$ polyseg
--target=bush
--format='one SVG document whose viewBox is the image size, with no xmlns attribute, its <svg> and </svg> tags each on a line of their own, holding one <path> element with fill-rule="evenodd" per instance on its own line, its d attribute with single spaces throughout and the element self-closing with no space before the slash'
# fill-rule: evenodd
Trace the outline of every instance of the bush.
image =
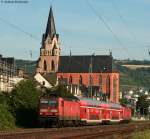
<svg viewBox="0 0 150 139">
<path fill-rule="evenodd" d="M 15 119 L 12 115 L 8 110 L 8 106 L 1 104 L 0 105 L 0 127 L 1 131 L 3 129 L 8 129 L 16 127 L 15 126 Z"/>
<path fill-rule="evenodd" d="M 16 119 L 16 123 L 18 126 L 25 127 L 34 127 L 37 119 L 37 110 L 39 99 L 39 93 L 36 88 L 34 81 L 30 80 L 25 80 L 27 81 L 22 81 L 12 90 L 10 98 L 11 98 L 10 101 L 11 110 L 13 114 Z"/>
</svg>

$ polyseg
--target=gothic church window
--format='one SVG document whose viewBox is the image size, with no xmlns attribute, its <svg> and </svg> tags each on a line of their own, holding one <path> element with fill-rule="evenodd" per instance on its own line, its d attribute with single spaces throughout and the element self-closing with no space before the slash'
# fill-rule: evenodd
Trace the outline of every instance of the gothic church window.
<svg viewBox="0 0 150 139">
<path fill-rule="evenodd" d="M 116 101 L 117 93 L 117 80 L 116 75 L 113 79 L 113 101 L 115 102 Z"/>
<path fill-rule="evenodd" d="M 55 43 L 52 51 L 52 56 L 56 55 L 55 54 L 55 51 L 57 48 L 56 44 Z"/>
<path fill-rule="evenodd" d="M 51 68 L 53 72 L 55 69 L 55 65 L 53 60 L 52 59 Z"/>
<path fill-rule="evenodd" d="M 55 49 L 53 48 L 52 52 L 52 56 L 56 55 L 55 54 Z"/>
<path fill-rule="evenodd" d="M 100 75 L 99 77 L 99 81 L 100 89 L 99 87 L 100 91 L 102 91 L 102 85 L 103 87 L 102 79 L 102 75 Z"/>
<path fill-rule="evenodd" d="M 48 70 L 47 69 L 47 65 L 45 59 L 44 62 L 44 66 L 43 64 L 44 68 L 44 71 Z"/>
<path fill-rule="evenodd" d="M 69 79 L 69 84 L 72 84 L 72 76 L 70 76 Z"/>
<path fill-rule="evenodd" d="M 81 86 L 83 82 L 82 76 L 80 74 L 79 83 Z"/>
<path fill-rule="evenodd" d="M 110 97 L 110 79 L 109 74 L 106 79 L 106 93 L 108 97 L 109 99 Z"/>
</svg>

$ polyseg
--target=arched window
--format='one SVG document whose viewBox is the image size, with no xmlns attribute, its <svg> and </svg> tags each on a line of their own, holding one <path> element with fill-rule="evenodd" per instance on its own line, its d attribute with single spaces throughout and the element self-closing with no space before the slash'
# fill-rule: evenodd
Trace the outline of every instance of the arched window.
<svg viewBox="0 0 150 139">
<path fill-rule="evenodd" d="M 54 71 L 55 69 L 55 64 L 53 60 L 52 59 L 51 66 L 51 70 Z"/>
<path fill-rule="evenodd" d="M 113 79 L 113 101 L 116 102 L 117 92 L 117 80 L 116 75 Z"/>
<path fill-rule="evenodd" d="M 102 75 L 99 76 L 99 81 L 100 91 L 102 91 L 102 85 L 103 87 L 102 79 Z"/>
<path fill-rule="evenodd" d="M 52 56 L 56 55 L 55 54 L 55 49 L 53 47 L 52 52 Z"/>
<path fill-rule="evenodd" d="M 47 69 L 47 65 L 45 59 L 44 62 L 44 66 L 43 64 L 44 70 L 45 72 Z"/>
<path fill-rule="evenodd" d="M 108 96 L 109 99 L 110 97 L 110 79 L 109 74 L 106 79 L 106 93 Z"/>
<path fill-rule="evenodd" d="M 93 95 L 93 89 L 92 88 L 93 84 L 93 80 L 92 75 L 89 75 L 89 92 L 88 96 L 92 97 Z"/>
<path fill-rule="evenodd" d="M 54 46 L 52 50 L 52 56 L 55 56 L 55 49 L 57 49 L 56 44 L 54 44 Z"/>
<path fill-rule="evenodd" d="M 79 80 L 79 84 L 82 85 L 83 82 L 82 77 L 80 74 Z"/>
<path fill-rule="evenodd" d="M 69 84 L 72 84 L 72 76 L 70 76 L 69 79 Z"/>
</svg>

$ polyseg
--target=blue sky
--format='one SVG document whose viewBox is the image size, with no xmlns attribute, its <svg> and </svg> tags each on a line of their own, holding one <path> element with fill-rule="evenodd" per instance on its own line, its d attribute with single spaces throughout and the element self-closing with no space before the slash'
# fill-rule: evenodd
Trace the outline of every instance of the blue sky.
<svg viewBox="0 0 150 139">
<path fill-rule="evenodd" d="M 87 3 L 87 0 L 53 0 L 53 9 L 55 20 L 57 32 L 60 36 L 61 46 L 62 50 L 61 55 L 69 55 L 71 49 L 73 55 L 85 55 L 94 53 L 97 55 L 102 55 L 109 54 L 109 49 L 112 50 L 113 57 L 119 59 L 126 59 L 126 58 L 143 60 L 144 59 L 149 60 L 148 49 L 150 49 L 150 1 L 148 0 L 89 0 L 90 3 L 98 13 L 102 16 L 106 23 L 116 35 L 122 45 L 116 40 L 112 34 L 101 21 L 94 13 Z M 32 60 L 38 59 L 41 40 L 42 35 L 45 31 L 51 0 L 27 0 L 30 1 L 26 4 L 8 4 L 0 3 L 0 24 L 0 53 L 4 55 L 9 57 L 11 56 L 20 59 L 31 59 L 29 51 L 32 51 L 33 55 Z M 37 40 L 29 36 L 9 25 L 4 20 L 8 21 L 10 23 L 31 34 L 37 38 Z"/>
</svg>

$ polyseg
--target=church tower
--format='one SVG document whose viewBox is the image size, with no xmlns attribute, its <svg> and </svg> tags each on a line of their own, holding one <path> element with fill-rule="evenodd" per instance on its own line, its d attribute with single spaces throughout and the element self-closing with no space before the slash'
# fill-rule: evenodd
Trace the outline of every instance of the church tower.
<svg viewBox="0 0 150 139">
<path fill-rule="evenodd" d="M 45 74 L 48 73 L 53 73 L 58 71 L 58 66 L 60 53 L 59 40 L 59 36 L 56 32 L 55 24 L 54 19 L 52 8 L 51 6 L 50 9 L 48 20 L 47 23 L 46 31 L 43 35 L 42 40 L 42 45 L 40 49 L 40 57 L 38 61 L 36 72 L 39 73 Z"/>
</svg>

